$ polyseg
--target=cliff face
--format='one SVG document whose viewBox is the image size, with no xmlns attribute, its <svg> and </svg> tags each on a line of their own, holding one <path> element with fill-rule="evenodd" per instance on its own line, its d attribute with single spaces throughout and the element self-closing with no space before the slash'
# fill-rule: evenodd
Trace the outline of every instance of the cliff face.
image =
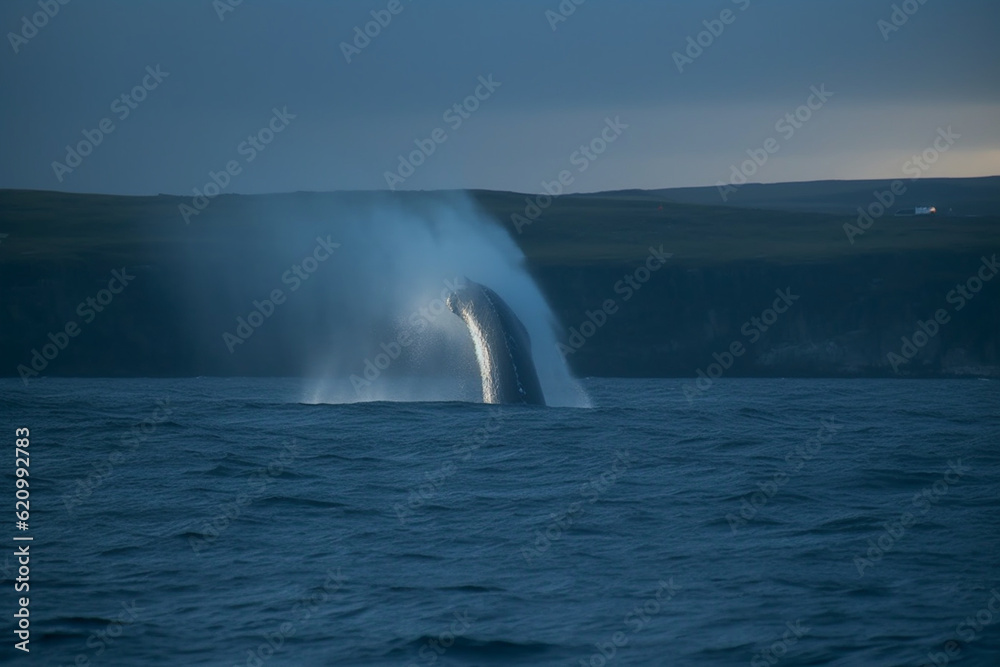
<svg viewBox="0 0 1000 667">
<path fill-rule="evenodd" d="M 984 261 L 975 255 L 900 257 L 874 255 L 836 263 L 778 265 L 759 262 L 737 262 L 705 267 L 664 267 L 626 301 L 611 288 L 629 269 L 595 271 L 550 269 L 539 272 L 539 278 L 558 309 L 558 317 L 566 328 L 563 338 L 568 360 L 580 375 L 694 376 L 716 363 L 731 376 L 1000 376 L 1000 276 L 966 299 L 957 288 L 976 275 Z M 600 321 L 601 295 L 616 299 L 618 308 L 591 336 L 573 336 L 589 322 Z"/>
<path fill-rule="evenodd" d="M 562 197 L 518 232 L 515 216 L 525 212 L 525 194 L 475 193 L 479 203 L 510 231 L 558 319 L 560 346 L 577 375 L 706 377 L 731 376 L 1000 376 L 1000 281 L 994 259 L 1000 251 L 1000 217 L 882 220 L 853 245 L 843 234 L 847 216 L 718 208 L 680 204 L 649 194 Z M 255 283 L 272 239 L 284 232 L 255 211 L 278 206 L 295 214 L 321 211 L 345 198 L 364 201 L 366 195 L 293 195 L 219 198 L 196 226 L 184 226 L 177 216 L 178 197 L 125 198 L 0 191 L 0 285 L 0 371 L 1 375 L 105 376 L 294 375 L 309 372 L 300 350 L 324 346 L 323 327 L 337 312 L 324 312 L 303 296 L 278 307 L 292 316 L 269 317 L 239 354 L 227 354 L 218 335 L 234 328 L 233 315 L 274 286 L 277 275 Z M 238 256 L 245 273 L 227 278 L 216 269 L 220 262 Z M 399 195 L 401 203 L 421 195 Z"/>
</svg>

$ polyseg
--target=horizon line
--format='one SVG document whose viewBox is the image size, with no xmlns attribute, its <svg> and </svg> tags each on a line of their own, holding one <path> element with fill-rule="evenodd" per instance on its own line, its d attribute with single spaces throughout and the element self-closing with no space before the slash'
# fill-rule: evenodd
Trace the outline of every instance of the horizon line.
<svg viewBox="0 0 1000 667">
<path fill-rule="evenodd" d="M 540 193 L 478 187 L 460 188 L 414 189 L 346 189 L 324 190 L 296 190 L 250 193 L 231 192 L 221 193 L 212 197 L 214 199 L 229 196 L 243 196 L 248 197 L 305 194 L 423 194 L 469 192 L 495 193 L 534 196 L 547 193 Z M 918 179 L 896 178 L 838 179 L 834 178 L 797 181 L 786 181 L 770 183 L 749 182 L 740 186 L 741 189 L 749 187 L 772 187 L 832 183 L 855 184 L 870 183 L 891 183 L 897 180 L 907 182 L 916 181 L 966 181 L 998 179 L 1000 174 L 982 176 L 926 177 Z M 124 194 L 105 192 L 51 190 L 35 188 L 0 187 L 0 193 L 24 192 L 82 196 L 149 198 L 169 197 L 188 198 L 190 194 L 177 194 L 160 192 L 155 194 Z M 719 185 L 701 185 L 697 186 L 680 186 L 657 188 L 627 188 L 559 193 L 553 197 L 601 195 L 629 192 L 641 192 L 654 193 L 684 190 L 706 190 L 717 189 Z"/>
</svg>

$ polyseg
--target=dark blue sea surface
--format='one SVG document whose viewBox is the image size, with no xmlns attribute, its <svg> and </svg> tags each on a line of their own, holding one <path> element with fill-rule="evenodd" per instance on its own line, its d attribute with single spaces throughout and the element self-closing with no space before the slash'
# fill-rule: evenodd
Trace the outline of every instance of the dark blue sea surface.
<svg viewBox="0 0 1000 667">
<path fill-rule="evenodd" d="M 488 406 L 465 403 L 306 404 L 302 382 L 284 379 L 45 379 L 26 389 L 16 380 L 0 381 L 0 416 L 9 450 L 0 492 L 14 509 L 14 428 L 30 427 L 30 530 L 16 531 L 12 515 L 2 533 L 4 643 L 0 659 L 45 665 L 919 665 L 936 662 L 1000 666 L 1000 385 L 996 381 L 722 380 L 689 402 L 679 380 L 584 380 L 595 407 L 587 409 Z M 30 535 L 30 657 L 14 650 L 14 535 Z"/>
</svg>

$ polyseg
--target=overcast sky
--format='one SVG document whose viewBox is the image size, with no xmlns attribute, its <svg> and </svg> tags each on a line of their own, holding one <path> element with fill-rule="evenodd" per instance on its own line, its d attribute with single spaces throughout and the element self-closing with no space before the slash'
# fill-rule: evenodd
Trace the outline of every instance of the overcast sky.
<svg viewBox="0 0 1000 667">
<path fill-rule="evenodd" d="M 233 161 L 238 167 L 224 191 L 244 193 L 388 188 L 388 173 L 440 127 L 434 153 L 393 186 L 406 189 L 481 188 L 535 192 L 567 170 L 572 191 L 714 185 L 773 136 L 772 152 L 750 181 L 769 182 L 901 176 L 908 157 L 932 146 L 940 127 L 960 136 L 928 171 L 929 177 L 1000 175 L 1000 2 L 987 0 L 907 0 L 906 22 L 892 30 L 893 1 L 715 0 L 676 2 L 587 0 L 563 18 L 559 0 L 398 0 L 278 1 L 239 0 L 76 0 L 60 6 L 50 19 L 35 0 L 5 0 L 2 7 L 0 187 L 130 194 L 190 194 Z M 343 48 L 372 20 L 372 11 L 391 21 L 347 62 Z M 791 135 L 775 123 L 811 100 L 813 107 Z M 74 166 L 66 147 L 86 143 L 84 131 L 102 140 Z M 243 142 L 270 124 L 281 129 L 260 151 Z M 700 36 L 706 46 L 679 67 L 677 57 L 709 27 L 722 34 Z M 444 112 L 477 92 L 481 95 L 466 118 Z M 574 153 L 603 135 L 609 142 L 601 155 Z M 145 80 L 151 90 L 139 91 L 140 102 L 119 99 Z M 833 95 L 822 102 L 810 92 L 823 87 Z M 491 78 L 500 85 L 488 93 L 478 80 Z M 272 121 L 274 108 L 295 116 Z M 157 83 L 147 66 L 168 74 Z"/>
</svg>

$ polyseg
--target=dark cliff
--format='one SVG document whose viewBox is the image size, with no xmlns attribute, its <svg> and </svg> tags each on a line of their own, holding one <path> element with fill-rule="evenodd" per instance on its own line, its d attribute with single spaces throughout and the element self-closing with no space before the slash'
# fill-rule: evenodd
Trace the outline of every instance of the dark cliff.
<svg viewBox="0 0 1000 667">
<path fill-rule="evenodd" d="M 815 212 L 808 210 L 808 197 L 790 186 L 755 186 L 752 209 L 689 203 L 711 191 L 626 192 L 561 197 L 551 202 L 513 193 L 474 192 L 477 202 L 510 231 L 558 318 L 569 363 L 579 375 L 700 377 L 723 369 L 728 376 L 1000 376 L 1000 278 L 990 280 L 1000 245 L 1000 179 L 956 179 L 914 184 L 900 207 L 947 196 L 949 214 L 924 217 L 881 216 L 851 240 L 844 226 L 857 224 L 857 206 L 867 206 L 880 183 L 820 188 Z M 319 216 L 346 201 L 362 205 L 380 194 L 356 193 L 220 197 L 187 226 L 177 208 L 190 197 L 119 197 L 2 190 L 0 200 L 0 374 L 16 377 L 48 343 L 60 349 L 39 375 L 76 376 L 297 375 L 307 371 L 294 349 L 299 338 L 318 339 L 317 331 L 301 330 L 302 318 L 279 318 L 256 334 L 255 354 L 220 354 L 219 331 L 232 327 L 233 310 L 215 304 L 249 301 L 261 292 L 251 276 L 279 229 L 260 210 L 283 210 L 289 220 Z M 246 282 L 220 276 L 214 268 L 236 256 L 246 265 Z M 429 194 L 402 193 L 388 196 L 411 206 Z M 86 302 L 103 292 L 106 304 Z M 326 314 L 308 314 L 319 326 Z"/>
</svg>

